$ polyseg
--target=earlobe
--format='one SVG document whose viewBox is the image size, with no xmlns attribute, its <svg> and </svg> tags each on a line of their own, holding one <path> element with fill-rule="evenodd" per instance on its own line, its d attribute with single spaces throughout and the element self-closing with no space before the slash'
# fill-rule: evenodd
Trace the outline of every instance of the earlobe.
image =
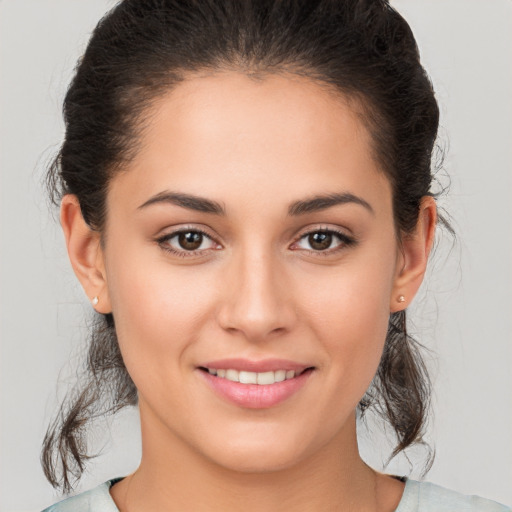
<svg viewBox="0 0 512 512">
<path fill-rule="evenodd" d="M 390 312 L 400 311 L 408 307 L 418 290 L 423 280 L 426 270 L 429 255 L 433 245 L 437 218 L 437 210 L 435 199 L 430 196 L 424 196 L 421 201 L 417 224 L 414 232 L 404 236 L 402 240 L 401 257 L 397 267 L 395 280 L 390 300 Z"/>
<path fill-rule="evenodd" d="M 79 201 L 75 195 L 67 194 L 62 198 L 60 213 L 61 224 L 64 234 L 69 258 L 73 269 L 90 301 L 99 313 L 111 313 L 111 308 L 109 299 L 103 253 L 100 242 L 100 233 L 90 228 L 84 220 L 81 211 Z"/>
</svg>

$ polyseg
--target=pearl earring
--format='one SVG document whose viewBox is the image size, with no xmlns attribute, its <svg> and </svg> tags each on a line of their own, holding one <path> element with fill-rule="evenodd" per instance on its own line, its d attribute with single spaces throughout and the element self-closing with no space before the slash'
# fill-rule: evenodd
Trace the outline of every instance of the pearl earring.
<svg viewBox="0 0 512 512">
<path fill-rule="evenodd" d="M 99 303 L 99 299 L 96 295 L 92 300 L 92 302 L 91 300 L 93 306 L 95 306 Z"/>
<path fill-rule="evenodd" d="M 397 301 L 401 303 L 405 302 L 405 297 L 404 295 L 400 295 L 397 300 Z"/>
</svg>

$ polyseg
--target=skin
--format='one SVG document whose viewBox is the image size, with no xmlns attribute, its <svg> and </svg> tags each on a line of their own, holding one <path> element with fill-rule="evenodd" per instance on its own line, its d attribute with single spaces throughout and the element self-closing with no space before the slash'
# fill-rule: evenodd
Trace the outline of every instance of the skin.
<svg viewBox="0 0 512 512">
<path fill-rule="evenodd" d="M 372 156 L 370 137 L 353 103 L 307 79 L 275 74 L 257 82 L 236 71 L 192 77 L 158 100 L 141 135 L 138 154 L 110 183 L 104 245 L 82 219 L 76 197 L 69 195 L 62 200 L 61 218 L 71 262 L 89 298 L 98 297 L 97 312 L 113 312 L 124 362 L 139 391 L 143 457 L 139 469 L 110 489 L 120 511 L 321 510 L 393 511 L 400 501 L 404 484 L 369 468 L 358 454 L 355 412 L 379 365 L 390 313 L 407 307 L 421 284 L 433 240 L 436 217 L 435 201 L 427 196 L 422 202 L 416 231 L 398 238 L 393 221 L 391 185 Z M 196 366 L 204 362 L 228 357 L 253 359 L 284 358 L 316 367 L 303 389 L 282 403 L 266 409 L 248 409 L 224 400 L 206 386 Z M 225 215 L 199 212 L 166 201 L 139 207 L 164 191 L 193 194 L 217 202 L 225 209 Z M 354 201 L 295 216 L 288 214 L 291 203 L 334 192 L 351 194 L 367 202 L 372 210 Z M 178 229 L 207 231 L 199 251 L 183 258 L 168 251 L 169 246 L 186 254 L 176 239 L 160 240 Z M 350 244 L 334 235 L 330 247 L 319 250 L 305 233 L 333 229 L 355 241 Z"/>
</svg>

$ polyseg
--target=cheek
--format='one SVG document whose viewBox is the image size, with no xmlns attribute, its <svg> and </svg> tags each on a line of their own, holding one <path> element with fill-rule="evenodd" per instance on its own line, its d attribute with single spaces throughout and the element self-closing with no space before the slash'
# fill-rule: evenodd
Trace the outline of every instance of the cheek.
<svg viewBox="0 0 512 512">
<path fill-rule="evenodd" d="M 350 398 L 355 406 L 364 394 L 374 376 L 380 361 L 386 337 L 390 312 L 389 307 L 390 295 L 392 291 L 394 263 L 390 258 L 364 257 L 361 253 L 357 263 L 344 265 L 319 280 L 317 275 L 316 286 L 305 287 L 297 293 L 308 297 L 308 302 L 303 311 L 304 316 L 310 319 L 309 323 L 315 330 L 315 338 L 323 341 L 323 348 L 326 353 L 325 362 L 329 366 L 332 387 L 343 388 L 345 393 L 333 396 Z"/>
<path fill-rule="evenodd" d="M 191 267 L 178 267 L 169 265 L 161 255 L 154 256 L 156 250 L 148 251 L 152 257 L 144 258 L 144 251 L 131 252 L 140 256 L 130 258 L 130 252 L 126 250 L 124 259 L 116 258 L 114 246 L 112 252 L 112 261 L 123 261 L 123 265 L 113 265 L 108 275 L 109 290 L 119 343 L 127 367 L 135 382 L 142 368 L 152 367 L 151 375 L 156 378 L 161 367 L 164 373 L 183 362 L 184 353 L 199 335 L 201 326 L 208 317 L 215 288 L 208 273 Z M 146 371 L 140 378 L 144 379 L 151 378 Z"/>
</svg>

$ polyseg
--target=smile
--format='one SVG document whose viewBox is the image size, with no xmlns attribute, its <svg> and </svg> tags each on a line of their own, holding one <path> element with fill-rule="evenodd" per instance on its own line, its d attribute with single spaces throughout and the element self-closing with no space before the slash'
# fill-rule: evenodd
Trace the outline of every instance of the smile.
<svg viewBox="0 0 512 512">
<path fill-rule="evenodd" d="M 297 364 L 281 360 L 267 361 L 260 363 L 241 360 L 225 360 L 217 363 L 211 363 L 198 367 L 199 373 L 212 391 L 224 400 L 240 407 L 252 409 L 263 409 L 273 407 L 287 400 L 300 391 L 310 379 L 316 367 Z"/>
<path fill-rule="evenodd" d="M 292 379 L 296 376 L 296 372 L 293 370 L 283 370 L 261 372 L 241 371 L 234 369 L 224 369 L 207 368 L 203 369 L 211 375 L 234 382 L 245 384 L 270 385 L 287 380 Z"/>
</svg>

